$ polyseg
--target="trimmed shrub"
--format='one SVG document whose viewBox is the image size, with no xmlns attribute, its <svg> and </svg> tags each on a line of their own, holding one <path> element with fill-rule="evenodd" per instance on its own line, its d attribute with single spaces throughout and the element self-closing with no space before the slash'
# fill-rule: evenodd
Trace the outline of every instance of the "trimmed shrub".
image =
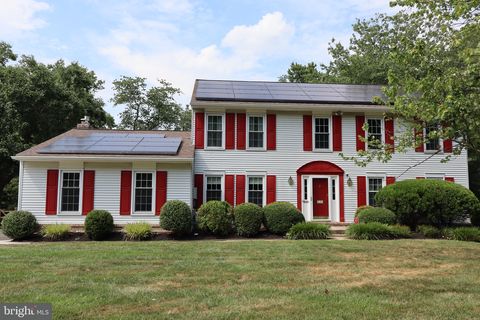
<svg viewBox="0 0 480 320">
<path fill-rule="evenodd" d="M 436 227 L 427 225 L 420 225 L 417 229 L 418 232 L 427 238 L 431 238 L 435 239 L 442 238 L 444 234 L 442 230 Z"/>
<path fill-rule="evenodd" d="M 208 232 L 218 236 L 226 236 L 233 232 L 233 218 L 232 209 L 231 205 L 227 202 L 223 201 L 209 201 L 201 205 L 198 211 L 197 216 L 197 221 L 199 229 L 205 232 Z"/>
<path fill-rule="evenodd" d="M 66 239 L 69 234 L 70 230 L 70 226 L 65 224 L 53 224 L 51 225 L 44 225 L 41 232 L 43 237 L 48 240 L 57 241 Z"/>
<path fill-rule="evenodd" d="M 252 203 L 243 203 L 234 208 L 234 217 L 236 230 L 238 235 L 241 236 L 249 237 L 257 235 L 259 233 L 263 219 L 263 209 L 257 205 Z"/>
<path fill-rule="evenodd" d="M 143 222 L 138 222 L 136 223 L 132 223 L 125 225 L 124 229 L 125 235 L 124 234 L 125 240 L 134 240 L 141 241 L 150 239 L 152 236 L 152 227 L 150 224 Z"/>
<path fill-rule="evenodd" d="M 178 200 L 171 200 L 166 202 L 163 206 L 161 210 L 160 219 L 160 225 L 163 229 L 171 231 L 174 235 L 178 236 L 182 236 L 186 235 L 191 234 L 192 230 L 192 212 L 189 206 L 185 202 Z"/>
<path fill-rule="evenodd" d="M 107 238 L 113 231 L 114 227 L 113 218 L 111 214 L 107 211 L 103 210 L 92 210 L 86 217 L 84 226 L 85 232 L 90 239 L 95 240 L 103 240 Z"/>
<path fill-rule="evenodd" d="M 423 224 L 433 225 L 439 227 L 450 226 L 457 222 L 463 222 L 469 215 L 476 216 L 480 211 L 480 202 L 472 192 L 461 185 L 445 181 L 437 180 L 421 179 L 423 180 L 408 180 L 397 182 L 381 189 L 376 195 L 375 200 L 378 205 L 389 209 L 395 213 L 399 222 L 409 226 L 414 230 L 418 224 Z"/>
<path fill-rule="evenodd" d="M 451 240 L 466 241 L 473 241 L 480 242 L 480 230 L 479 228 L 471 227 L 460 227 L 456 228 L 449 228 L 445 230 L 445 234 L 446 238 Z"/>
<path fill-rule="evenodd" d="M 279 235 L 285 235 L 289 230 L 292 226 L 298 223 L 305 222 L 304 216 L 297 209 L 294 205 L 288 202 L 275 202 L 268 205 L 264 208 L 265 226 L 271 233 Z"/>
<path fill-rule="evenodd" d="M 12 211 L 5 216 L 2 220 L 2 230 L 5 235 L 15 240 L 18 240 L 26 238 L 34 234 L 39 228 L 37 221 L 33 214 L 27 211 Z"/>
<path fill-rule="evenodd" d="M 354 217 L 354 223 L 357 224 L 359 223 L 359 219 L 358 217 L 361 212 L 366 209 L 373 208 L 372 206 L 367 205 L 363 205 L 359 207 L 356 210 Z"/>
<path fill-rule="evenodd" d="M 391 211 L 385 208 L 372 207 L 361 210 L 358 216 L 359 223 L 364 223 L 379 222 L 379 223 L 391 225 L 396 223 L 396 215 Z"/>
<path fill-rule="evenodd" d="M 299 223 L 292 226 L 286 235 L 287 238 L 292 240 L 311 239 L 327 239 L 331 234 L 330 227 L 329 225 L 313 223 Z"/>
<path fill-rule="evenodd" d="M 410 236 L 410 232 L 408 227 L 395 225 L 391 226 L 383 224 L 376 222 L 369 223 L 353 224 L 348 227 L 346 231 L 346 235 L 350 238 L 360 240 L 378 240 L 389 239 L 406 238 Z"/>
</svg>

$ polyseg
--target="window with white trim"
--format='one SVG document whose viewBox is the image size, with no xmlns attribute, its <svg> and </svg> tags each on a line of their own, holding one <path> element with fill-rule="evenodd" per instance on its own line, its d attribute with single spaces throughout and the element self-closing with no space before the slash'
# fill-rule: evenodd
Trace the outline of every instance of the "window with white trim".
<svg viewBox="0 0 480 320">
<path fill-rule="evenodd" d="M 79 212 L 80 200 L 80 172 L 76 171 L 77 172 L 67 171 L 62 171 L 61 196 L 61 205 L 60 207 L 62 212 Z"/>
<path fill-rule="evenodd" d="M 254 116 L 248 116 L 248 148 L 260 149 L 264 149 L 265 123 L 265 117 L 256 115 Z"/>
<path fill-rule="evenodd" d="M 382 143 L 383 131 L 382 119 L 367 119 L 368 129 L 368 148 L 371 149 L 377 149 L 379 148 L 379 144 Z"/>
<path fill-rule="evenodd" d="M 219 148 L 223 147 L 223 115 L 207 115 L 207 147 Z"/>
<path fill-rule="evenodd" d="M 314 121 L 314 143 L 315 149 L 322 150 L 329 150 L 330 148 L 330 118 L 315 118 Z"/>
<path fill-rule="evenodd" d="M 206 176 L 206 193 L 205 197 L 206 201 L 216 200 L 221 201 L 222 199 L 222 176 Z"/>
<path fill-rule="evenodd" d="M 134 212 L 144 212 L 148 213 L 152 212 L 153 204 L 153 173 L 149 172 L 136 172 L 135 175 L 134 203 Z"/>
<path fill-rule="evenodd" d="M 248 179 L 248 202 L 258 204 L 256 205 L 263 206 L 264 194 L 264 177 L 262 176 L 249 176 Z"/>
<path fill-rule="evenodd" d="M 368 205 L 373 206 L 375 206 L 375 196 L 378 192 L 383 186 L 384 179 L 380 177 L 370 177 L 367 179 L 368 195 Z"/>
<path fill-rule="evenodd" d="M 425 150 L 428 151 L 437 151 L 441 149 L 440 138 L 438 137 L 430 138 L 430 134 L 435 135 L 439 129 L 439 125 L 430 125 L 425 128 Z"/>
</svg>

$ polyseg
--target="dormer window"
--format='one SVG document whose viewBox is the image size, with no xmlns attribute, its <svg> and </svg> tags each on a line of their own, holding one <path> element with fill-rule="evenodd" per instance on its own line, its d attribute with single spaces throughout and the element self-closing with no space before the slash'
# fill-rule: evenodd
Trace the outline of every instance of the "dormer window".
<svg viewBox="0 0 480 320">
<path fill-rule="evenodd" d="M 207 115 L 207 147 L 212 148 L 223 148 L 223 140 L 224 122 L 223 115 Z"/>
</svg>

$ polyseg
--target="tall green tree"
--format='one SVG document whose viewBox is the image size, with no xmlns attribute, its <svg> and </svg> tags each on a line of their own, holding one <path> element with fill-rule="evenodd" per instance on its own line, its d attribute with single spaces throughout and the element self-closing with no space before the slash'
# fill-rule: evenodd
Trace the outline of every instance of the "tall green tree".
<svg viewBox="0 0 480 320">
<path fill-rule="evenodd" d="M 310 83 L 325 83 L 333 80 L 324 72 L 319 69 L 316 63 L 312 62 L 304 65 L 298 63 L 292 62 L 286 74 L 279 77 L 279 81 L 282 82 Z"/>
<path fill-rule="evenodd" d="M 183 109 L 174 99 L 175 95 L 180 94 L 180 89 L 173 87 L 172 84 L 163 79 L 158 80 L 159 86 L 148 88 L 145 78 L 137 77 L 129 77 L 124 76 L 113 82 L 113 88 L 115 92 L 112 101 L 116 106 L 121 105 L 125 106 L 124 111 L 120 114 L 121 120 L 119 127 L 123 129 L 142 130 L 152 130 L 156 129 L 173 130 L 179 130 L 190 129 L 185 126 L 184 119 L 191 111 Z"/>
<path fill-rule="evenodd" d="M 95 97 L 95 93 L 103 87 L 103 82 L 97 78 L 94 72 L 87 69 L 76 62 L 68 64 L 61 60 L 53 64 L 45 64 L 37 62 L 33 56 L 21 56 L 18 60 L 10 45 L 4 42 L 0 42 L 0 133 L 0 203 L 4 197 L 4 189 L 10 180 L 18 174 L 17 163 L 9 157 L 17 153 L 74 127 L 84 115 L 89 115 L 94 127 L 110 127 L 114 125 L 113 119 L 103 108 L 103 101 Z"/>
</svg>

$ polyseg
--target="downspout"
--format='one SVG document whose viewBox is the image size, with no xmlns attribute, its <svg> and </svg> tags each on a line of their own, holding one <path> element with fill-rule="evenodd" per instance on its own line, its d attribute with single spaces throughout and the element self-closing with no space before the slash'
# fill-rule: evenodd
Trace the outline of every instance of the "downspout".
<svg viewBox="0 0 480 320">
<path fill-rule="evenodd" d="M 18 190 L 18 194 L 17 210 L 22 210 L 22 203 L 23 185 L 23 181 L 24 165 L 24 161 L 21 160 L 19 163 L 19 175 Z"/>
</svg>

